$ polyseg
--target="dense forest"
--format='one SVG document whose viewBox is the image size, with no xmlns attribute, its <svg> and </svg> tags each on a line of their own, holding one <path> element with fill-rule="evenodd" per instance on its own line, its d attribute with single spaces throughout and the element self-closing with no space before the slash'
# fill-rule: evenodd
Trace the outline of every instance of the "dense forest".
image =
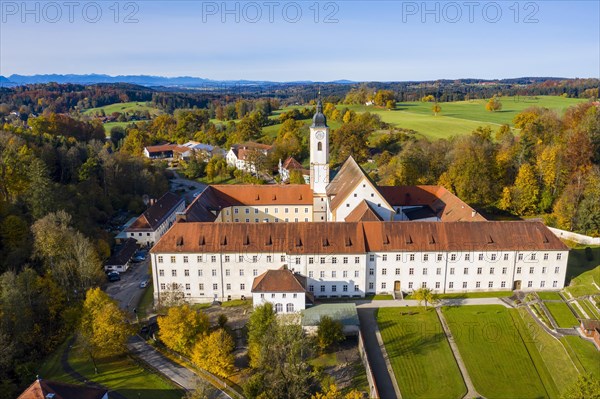
<svg viewBox="0 0 600 399">
<path fill-rule="evenodd" d="M 292 85 L 242 96 L 237 93 L 170 92 L 123 84 L 81 85 L 40 84 L 0 90 L 0 386 L 0 398 L 10 398 L 31 381 L 41 360 L 60 344 L 78 321 L 85 291 L 104 282 L 101 264 L 109 255 L 113 244 L 111 230 L 124 215 L 140 213 L 145 207 L 142 196 L 158 197 L 168 190 L 168 172 L 163 164 L 150 162 L 141 155 L 145 145 L 193 140 L 223 147 L 246 141 L 257 141 L 274 145 L 269 156 L 256 155 L 255 161 L 260 172 L 271 174 L 279 160 L 292 156 L 302 162 L 308 157 L 308 122 L 312 116 L 317 85 Z M 380 83 L 356 85 L 321 85 L 327 119 L 339 126 L 331 131 L 331 168 L 338 166 L 351 154 L 376 182 L 387 185 L 441 184 L 491 217 L 506 218 L 538 215 L 554 226 L 600 236 L 600 112 L 597 80 L 547 80 L 528 83 L 521 81 L 482 85 L 477 82 Z M 553 94 L 591 99 L 560 113 L 535 106 L 516 115 L 513 129 L 504 124 L 495 130 L 484 126 L 467 135 L 430 141 L 402 128 L 386 125 L 377 114 L 353 112 L 346 106 L 370 101 L 382 108 L 399 101 L 419 100 L 428 95 L 440 102 L 471 98 L 490 98 L 500 93 L 530 95 Z M 147 103 L 162 112 L 111 130 L 107 140 L 100 117 L 83 113 L 87 109 L 131 100 Z M 181 172 L 190 178 L 234 174 L 219 156 L 207 162 L 196 159 L 180 164 Z M 307 104 L 274 117 L 273 113 L 285 104 Z M 263 134 L 263 129 L 276 123 L 281 124 L 274 136 Z"/>
</svg>

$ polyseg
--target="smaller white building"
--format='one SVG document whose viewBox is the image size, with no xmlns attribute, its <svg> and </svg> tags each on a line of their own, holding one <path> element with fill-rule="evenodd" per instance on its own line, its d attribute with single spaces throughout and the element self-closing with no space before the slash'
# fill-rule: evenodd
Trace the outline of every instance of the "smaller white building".
<svg viewBox="0 0 600 399">
<path fill-rule="evenodd" d="M 130 225 L 126 230 L 126 234 L 127 238 L 134 238 L 139 245 L 153 246 L 167 231 L 176 222 L 176 214 L 185 210 L 185 200 L 173 193 L 168 192 L 155 202 L 151 202 L 151 206 Z"/>
<path fill-rule="evenodd" d="M 288 270 L 285 266 L 277 270 L 268 270 L 255 278 L 252 286 L 253 308 L 268 302 L 272 303 L 274 311 L 279 314 L 285 314 L 296 313 L 304 310 L 306 306 L 306 277 Z"/>
<path fill-rule="evenodd" d="M 258 152 L 267 157 L 273 146 L 251 142 L 232 146 L 226 155 L 226 161 L 228 165 L 234 167 L 239 170 L 255 173 L 256 169 L 252 161 L 253 152 Z"/>
</svg>

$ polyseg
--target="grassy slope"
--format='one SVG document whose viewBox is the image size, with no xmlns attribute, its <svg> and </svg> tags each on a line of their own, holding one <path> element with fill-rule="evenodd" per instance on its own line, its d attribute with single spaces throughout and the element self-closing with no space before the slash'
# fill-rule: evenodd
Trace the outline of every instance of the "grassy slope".
<svg viewBox="0 0 600 399">
<path fill-rule="evenodd" d="M 593 269 L 583 273 L 574 278 L 571 282 L 569 287 L 565 288 L 565 291 L 569 292 L 573 297 L 582 297 L 580 296 L 599 294 L 600 290 L 592 283 L 594 282 L 598 285 L 600 285 L 600 266 L 598 266 Z M 569 259 L 569 263 L 571 263 L 571 259 Z M 569 268 L 568 271 L 569 274 Z"/>
<path fill-rule="evenodd" d="M 575 326 L 579 324 L 577 320 L 571 311 L 566 303 L 562 302 L 545 302 L 544 304 L 549 311 L 559 327 L 564 328 L 569 328 Z"/>
<path fill-rule="evenodd" d="M 586 373 L 592 373 L 596 378 L 600 378 L 600 354 L 594 345 L 594 344 L 579 337 L 575 336 L 566 336 L 561 338 L 561 340 L 570 354 L 576 364 L 580 367 L 580 371 Z"/>
<path fill-rule="evenodd" d="M 473 292 L 461 293 L 443 294 L 439 294 L 438 297 L 440 299 L 452 299 L 475 298 L 492 298 L 509 297 L 514 293 L 511 291 L 490 291 L 488 292 Z M 404 297 L 404 299 L 414 299 L 412 295 L 409 294 Z"/>
<path fill-rule="evenodd" d="M 525 309 L 522 308 L 518 310 L 518 316 L 513 312 L 513 318 L 517 323 L 524 341 L 546 388 L 552 397 L 558 396 L 577 379 L 578 373 L 577 369 L 571 360 L 569 355 L 559 340 L 546 333 Z"/>
<path fill-rule="evenodd" d="M 430 308 L 427 312 L 422 308 L 382 308 L 378 310 L 377 318 L 382 337 L 403 397 L 407 399 L 414 398 L 460 398 L 467 392 L 460 373 L 435 311 Z M 401 315 L 401 312 L 416 312 L 410 315 Z"/>
<path fill-rule="evenodd" d="M 534 398 L 547 397 L 548 395 L 532 359 L 516 328 L 508 309 L 501 306 L 467 306 L 465 307 L 446 307 L 442 309 L 449 324 L 458 346 L 477 391 L 489 399 L 498 398 Z"/>
</svg>

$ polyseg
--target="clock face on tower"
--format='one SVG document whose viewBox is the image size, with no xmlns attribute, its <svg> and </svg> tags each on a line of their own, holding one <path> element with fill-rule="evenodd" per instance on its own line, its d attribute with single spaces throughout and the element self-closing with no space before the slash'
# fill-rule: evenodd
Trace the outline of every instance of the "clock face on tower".
<svg viewBox="0 0 600 399">
<path fill-rule="evenodd" d="M 315 135 L 316 139 L 321 140 L 324 138 L 325 134 L 323 131 L 317 131 Z"/>
</svg>

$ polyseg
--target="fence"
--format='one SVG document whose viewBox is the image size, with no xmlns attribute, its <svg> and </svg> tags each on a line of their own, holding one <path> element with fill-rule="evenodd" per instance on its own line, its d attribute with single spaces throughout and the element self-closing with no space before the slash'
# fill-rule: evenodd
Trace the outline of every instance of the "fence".
<svg viewBox="0 0 600 399">
<path fill-rule="evenodd" d="M 367 379 L 369 384 L 370 394 L 370 398 L 380 398 L 377 390 L 376 381 L 373 373 L 371 369 L 367 354 L 364 345 L 363 337 L 361 332 L 359 330 L 358 339 L 358 348 L 361 359 L 366 371 Z"/>
<path fill-rule="evenodd" d="M 581 244 L 588 245 L 600 245 L 600 237 L 592 237 L 581 234 L 571 232 L 551 227 L 548 227 L 557 237 L 567 239 Z"/>
</svg>

